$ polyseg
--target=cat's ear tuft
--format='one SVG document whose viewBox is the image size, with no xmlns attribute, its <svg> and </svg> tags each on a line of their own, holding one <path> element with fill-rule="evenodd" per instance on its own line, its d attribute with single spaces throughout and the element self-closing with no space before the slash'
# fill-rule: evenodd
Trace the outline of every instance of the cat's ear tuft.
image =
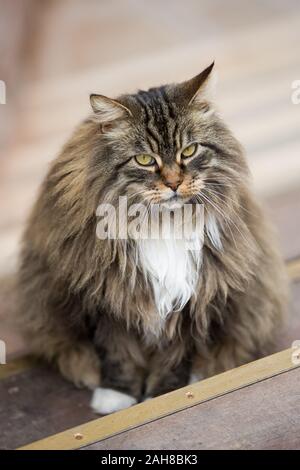
<svg viewBox="0 0 300 470">
<path fill-rule="evenodd" d="M 199 101 L 199 102 L 203 102 L 204 99 L 209 101 L 213 98 L 215 85 L 215 76 L 212 72 L 214 66 L 214 62 L 207 67 L 201 73 L 189 80 L 180 84 L 180 90 L 183 97 L 189 104 Z"/>
<path fill-rule="evenodd" d="M 94 94 L 90 94 L 90 100 L 91 106 L 93 110 L 96 115 L 98 121 L 104 123 L 109 123 L 114 121 L 118 119 L 123 119 L 127 118 L 132 115 L 131 111 L 128 108 L 117 101 L 102 95 Z"/>
</svg>

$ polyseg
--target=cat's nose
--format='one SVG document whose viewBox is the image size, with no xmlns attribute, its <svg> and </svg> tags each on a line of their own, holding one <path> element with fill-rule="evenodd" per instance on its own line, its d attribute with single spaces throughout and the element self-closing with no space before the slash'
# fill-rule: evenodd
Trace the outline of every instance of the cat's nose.
<svg viewBox="0 0 300 470">
<path fill-rule="evenodd" d="M 171 189 L 175 192 L 176 192 L 182 181 L 183 180 L 178 179 L 177 180 L 167 181 L 166 180 L 165 185 Z"/>
<path fill-rule="evenodd" d="M 164 185 L 176 192 L 183 180 L 183 175 L 181 169 L 177 166 L 179 165 L 168 165 L 170 166 L 165 166 L 162 170 L 162 178 Z"/>
</svg>

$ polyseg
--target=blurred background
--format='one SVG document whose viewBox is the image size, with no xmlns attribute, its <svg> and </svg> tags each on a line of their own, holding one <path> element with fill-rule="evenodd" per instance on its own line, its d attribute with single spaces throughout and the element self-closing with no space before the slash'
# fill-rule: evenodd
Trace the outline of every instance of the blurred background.
<svg viewBox="0 0 300 470">
<path fill-rule="evenodd" d="M 253 175 L 255 188 L 264 202 L 278 230 L 283 254 L 286 260 L 300 254 L 299 227 L 300 195 L 300 106 L 292 103 L 292 83 L 300 78 L 300 1 L 293 0 L 163 0 L 0 0 L 0 79 L 6 83 L 6 104 L 0 104 L 0 281 L 3 287 L 0 302 L 0 338 L 6 339 L 10 354 L 19 351 L 22 346 L 17 335 L 6 325 L 14 302 L 5 293 L 6 282 L 16 269 L 18 244 L 25 220 L 47 167 L 75 126 L 89 111 L 89 93 L 96 92 L 112 96 L 151 86 L 188 79 L 215 60 L 218 77 L 217 102 L 221 113 L 245 147 Z"/>
</svg>

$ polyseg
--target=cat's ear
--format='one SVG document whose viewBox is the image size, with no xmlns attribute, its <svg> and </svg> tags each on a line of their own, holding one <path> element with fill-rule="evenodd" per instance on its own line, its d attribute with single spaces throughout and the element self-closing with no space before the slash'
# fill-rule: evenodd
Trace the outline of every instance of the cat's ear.
<svg viewBox="0 0 300 470">
<path fill-rule="evenodd" d="M 117 101 L 102 95 L 94 94 L 90 94 L 90 100 L 91 106 L 93 110 L 96 115 L 98 121 L 104 124 L 107 123 L 109 124 L 118 119 L 125 119 L 132 115 L 131 111 L 124 105 Z"/>
<path fill-rule="evenodd" d="M 215 75 L 211 73 L 214 66 L 214 62 L 213 62 L 199 74 L 191 79 L 182 83 L 179 85 L 180 93 L 184 100 L 189 104 L 196 102 L 210 101 L 213 97 L 214 93 Z"/>
</svg>

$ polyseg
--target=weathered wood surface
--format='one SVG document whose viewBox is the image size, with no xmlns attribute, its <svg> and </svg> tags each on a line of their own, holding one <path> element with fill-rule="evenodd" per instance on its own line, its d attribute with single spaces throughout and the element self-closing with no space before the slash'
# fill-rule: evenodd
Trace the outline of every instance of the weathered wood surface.
<svg viewBox="0 0 300 470">
<path fill-rule="evenodd" d="M 163 418 L 140 427 L 83 448 L 89 450 L 95 450 L 176 449 L 180 450 L 223 449 L 300 449 L 300 369 L 296 369 L 230 393 Z"/>
<path fill-rule="evenodd" d="M 79 390 L 64 380 L 56 373 L 44 367 L 38 366 L 0 380 L 0 449 L 13 449 L 46 436 L 62 431 L 68 428 L 96 418 L 95 414 L 90 409 L 89 404 L 91 393 L 87 390 Z"/>
<path fill-rule="evenodd" d="M 69 429 L 65 431 L 21 447 L 22 450 L 44 450 L 79 449 L 104 440 L 136 428 L 142 427 L 146 424 L 203 403 L 249 386 L 294 369 L 298 367 L 292 360 L 295 350 L 290 348 L 272 355 L 268 356 L 198 382 L 183 387 L 166 394 L 141 403 L 132 407 Z"/>
</svg>

